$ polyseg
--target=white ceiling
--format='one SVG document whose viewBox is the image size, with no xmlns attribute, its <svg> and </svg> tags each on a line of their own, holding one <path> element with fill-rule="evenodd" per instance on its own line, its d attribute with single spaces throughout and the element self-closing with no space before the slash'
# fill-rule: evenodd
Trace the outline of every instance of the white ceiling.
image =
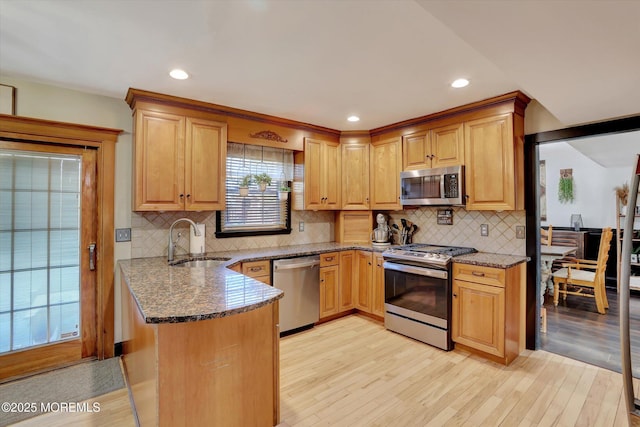
<svg viewBox="0 0 640 427">
<path fill-rule="evenodd" d="M 123 99 L 129 86 L 265 113 L 340 130 L 369 129 L 520 89 L 537 100 L 566 126 L 640 113 L 640 1 L 486 0 L 464 1 L 392 0 L 161 0 L 0 0 L 0 75 L 33 80 Z M 166 74 L 173 67 L 185 68 L 193 77 L 186 81 L 174 81 Z M 470 78 L 471 86 L 453 90 L 448 84 L 457 77 Z M 363 119 L 354 125 L 345 120 L 351 113 Z"/>
</svg>

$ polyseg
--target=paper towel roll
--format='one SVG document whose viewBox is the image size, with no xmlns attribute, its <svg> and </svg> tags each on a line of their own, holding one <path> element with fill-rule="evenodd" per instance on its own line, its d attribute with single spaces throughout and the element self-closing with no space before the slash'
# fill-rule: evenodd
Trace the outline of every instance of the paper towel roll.
<svg viewBox="0 0 640 427">
<path fill-rule="evenodd" d="M 193 226 L 190 227 L 190 254 L 195 255 L 201 254 L 205 253 L 205 224 L 197 224 L 199 230 L 201 234 L 200 236 L 195 236 L 195 230 Z"/>
</svg>

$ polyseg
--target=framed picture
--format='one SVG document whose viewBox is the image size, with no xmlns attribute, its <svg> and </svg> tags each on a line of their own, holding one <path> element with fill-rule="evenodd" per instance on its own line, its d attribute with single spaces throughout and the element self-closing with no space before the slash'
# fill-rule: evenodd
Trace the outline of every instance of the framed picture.
<svg viewBox="0 0 640 427">
<path fill-rule="evenodd" d="M 0 84 L 0 114 L 6 114 L 15 115 L 15 94 L 16 88 L 12 86 Z"/>
</svg>

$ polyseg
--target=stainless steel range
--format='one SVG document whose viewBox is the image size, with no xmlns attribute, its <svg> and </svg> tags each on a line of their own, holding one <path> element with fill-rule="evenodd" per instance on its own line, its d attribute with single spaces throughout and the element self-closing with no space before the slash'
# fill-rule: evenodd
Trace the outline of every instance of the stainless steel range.
<svg viewBox="0 0 640 427">
<path fill-rule="evenodd" d="M 474 248 L 443 246 L 427 244 L 413 244 L 397 248 L 393 248 L 383 252 L 385 276 L 385 328 L 394 331 L 445 350 L 451 350 L 453 346 L 450 333 L 451 303 L 451 260 L 456 256 L 477 252 Z"/>
</svg>

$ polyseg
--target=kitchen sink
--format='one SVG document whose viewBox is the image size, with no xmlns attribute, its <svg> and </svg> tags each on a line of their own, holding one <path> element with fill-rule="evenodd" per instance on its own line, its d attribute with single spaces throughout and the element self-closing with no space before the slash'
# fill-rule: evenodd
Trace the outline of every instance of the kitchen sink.
<svg viewBox="0 0 640 427">
<path fill-rule="evenodd" d="M 183 267 L 187 268 L 206 267 L 217 267 L 230 260 L 230 258 L 213 258 L 211 259 L 184 260 L 174 262 L 170 265 L 173 267 Z"/>
</svg>

